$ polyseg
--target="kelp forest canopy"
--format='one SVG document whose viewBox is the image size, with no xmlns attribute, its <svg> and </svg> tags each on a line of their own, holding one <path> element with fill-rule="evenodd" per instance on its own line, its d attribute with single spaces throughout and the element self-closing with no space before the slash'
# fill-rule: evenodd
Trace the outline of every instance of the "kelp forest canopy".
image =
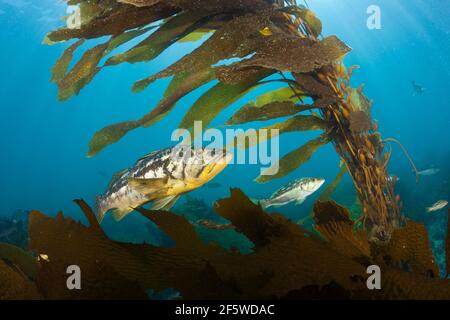
<svg viewBox="0 0 450 320">
<path fill-rule="evenodd" d="M 349 47 L 335 36 L 322 36 L 322 23 L 311 10 L 292 1 L 265 0 L 68 0 L 68 5 L 79 5 L 81 20 L 80 28 L 62 28 L 47 34 L 46 43 L 53 43 L 74 40 L 54 66 L 51 79 L 59 87 L 59 100 L 66 100 L 79 93 L 104 68 L 126 63 L 149 62 L 177 43 L 208 38 L 195 49 L 165 69 L 144 79 L 138 79 L 132 89 L 136 93 L 146 89 L 152 83 L 163 78 L 172 78 L 160 102 L 149 101 L 149 112 L 138 119 L 112 124 L 96 132 L 89 145 L 88 156 L 94 156 L 135 129 L 150 126 L 172 111 L 181 98 L 210 82 L 214 83 L 190 108 L 178 127 L 190 129 L 195 121 L 201 120 L 205 128 L 220 112 L 271 77 L 280 82 L 280 88 L 260 96 L 254 101 L 249 101 L 228 120 L 226 125 L 236 125 L 285 117 L 289 118 L 272 126 L 280 129 L 280 133 L 296 131 L 323 130 L 321 135 L 280 159 L 280 172 L 274 176 L 261 176 L 256 180 L 261 183 L 287 175 L 308 160 L 314 152 L 327 143 L 332 143 L 352 178 L 364 211 L 361 221 L 374 240 L 389 240 L 394 228 L 403 223 L 400 215 L 401 201 L 394 193 L 395 180 L 388 179 L 387 166 L 390 156 L 371 116 L 371 103 L 360 88 L 351 88 L 350 79 L 354 67 L 346 68 L 342 60 L 350 51 Z M 142 41 L 124 51 L 119 48 L 141 36 Z M 83 47 L 88 47 L 79 60 L 72 62 L 76 51 Z M 91 39 L 102 39 L 106 36 L 110 37 L 102 43 L 91 44 Z M 220 62 L 233 58 L 235 62 L 227 65 Z"/>
</svg>

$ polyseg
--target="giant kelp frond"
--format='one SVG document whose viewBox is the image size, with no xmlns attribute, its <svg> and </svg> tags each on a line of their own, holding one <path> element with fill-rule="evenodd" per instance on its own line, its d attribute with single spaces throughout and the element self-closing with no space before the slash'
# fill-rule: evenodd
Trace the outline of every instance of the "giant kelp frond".
<svg viewBox="0 0 450 320">
<path fill-rule="evenodd" d="M 115 48 L 144 34 L 151 28 L 158 28 L 143 40 L 126 51 L 112 56 L 106 61 L 105 66 L 110 66 L 125 62 L 133 63 L 152 60 L 173 44 L 201 30 L 212 32 L 212 36 L 197 48 L 164 70 L 137 82 L 133 89 L 137 93 L 157 79 L 175 76 L 162 101 L 148 114 L 139 119 L 109 126 L 96 133 L 90 144 L 88 155 L 93 156 L 109 145 L 117 141 L 130 131 L 142 126 L 149 126 L 165 116 L 183 96 L 216 78 L 220 82 L 201 96 L 184 117 L 180 127 L 190 128 L 195 120 L 202 120 L 205 127 L 223 110 L 276 71 L 310 72 L 334 62 L 348 52 L 348 48 L 335 37 L 315 41 L 293 33 L 289 35 L 286 17 L 300 15 L 306 21 L 310 21 L 312 30 L 318 30 L 319 20 L 306 8 L 282 8 L 269 1 L 248 0 L 244 1 L 178 1 L 112 1 L 99 5 L 95 2 L 80 2 L 82 12 L 97 12 L 84 19 L 80 30 L 62 29 L 49 33 L 48 37 L 52 42 L 79 38 L 83 39 L 67 49 L 55 68 L 54 79 L 60 88 L 59 99 L 64 100 L 78 93 L 104 66 L 98 66 L 99 61 Z M 244 116 L 240 123 L 266 118 L 288 116 L 325 105 L 319 104 L 297 106 L 287 105 L 285 110 L 279 111 L 275 102 L 297 101 L 298 96 L 307 97 L 310 92 L 293 92 L 292 87 L 260 97 L 254 106 L 267 106 L 260 109 L 262 113 L 253 117 Z M 83 44 L 83 40 L 105 35 L 113 36 L 108 42 L 98 45 L 86 53 L 72 70 L 67 70 L 75 50 Z M 129 19 L 119 19 L 126 13 L 135 16 L 140 9 L 148 15 L 147 21 L 140 16 L 133 21 Z M 215 65 L 229 58 L 245 58 L 228 66 Z M 109 3 L 111 16 L 104 14 Z M 260 30 L 269 29 L 269 36 Z M 130 21 L 128 26 L 123 20 Z M 115 17 L 121 21 L 114 22 Z M 98 30 L 99 23 L 103 27 Z M 160 25 L 150 25 L 156 22 Z"/>
<path fill-rule="evenodd" d="M 252 121 L 288 117 L 299 120 L 299 112 L 317 108 L 317 114 L 326 124 L 321 140 L 314 140 L 283 158 L 280 165 L 281 171 L 275 176 L 257 178 L 261 182 L 286 175 L 309 159 L 319 147 L 330 140 L 349 171 L 364 209 L 364 224 L 374 230 L 373 239 L 386 240 L 393 228 L 402 225 L 399 203 L 392 186 L 387 180 L 388 175 L 386 167 L 389 156 L 380 140 L 373 144 L 377 128 L 372 124 L 371 111 L 372 103 L 362 92 L 364 87 L 354 88 L 350 85 L 350 78 L 355 67 L 346 68 L 342 60 L 351 49 L 335 36 L 321 37 L 322 24 L 312 11 L 291 1 L 273 0 L 154 0 L 89 1 L 75 0 L 68 3 L 80 5 L 82 16 L 81 27 L 77 29 L 63 28 L 50 33 L 47 40 L 55 42 L 76 39 L 81 41 L 70 46 L 54 68 L 53 80 L 58 84 L 60 100 L 65 100 L 78 93 L 105 67 L 125 63 L 149 62 L 183 39 L 195 39 L 206 30 L 211 36 L 193 50 L 165 69 L 136 82 L 132 91 L 140 92 L 160 78 L 174 77 L 165 95 L 153 110 L 139 119 L 112 125 L 97 132 L 91 142 L 88 155 L 93 156 L 136 128 L 152 125 L 170 112 L 182 97 L 210 82 L 215 84 L 197 100 L 184 117 L 180 127 L 191 128 L 195 120 L 202 120 L 204 129 L 222 111 L 254 88 L 274 79 L 264 79 L 275 74 L 283 75 L 280 83 L 287 84 L 292 92 L 282 99 L 277 95 L 268 95 L 262 103 L 246 104 L 227 124 L 242 124 Z M 91 45 L 89 41 L 82 44 L 83 40 L 100 38 L 104 36 L 111 37 L 105 42 L 93 45 L 77 62 L 71 62 L 78 47 Z M 145 39 L 123 52 L 116 53 L 116 49 L 139 36 Z M 313 100 L 312 104 L 304 104 L 304 97 Z M 106 66 L 98 65 L 107 57 Z"/>
</svg>

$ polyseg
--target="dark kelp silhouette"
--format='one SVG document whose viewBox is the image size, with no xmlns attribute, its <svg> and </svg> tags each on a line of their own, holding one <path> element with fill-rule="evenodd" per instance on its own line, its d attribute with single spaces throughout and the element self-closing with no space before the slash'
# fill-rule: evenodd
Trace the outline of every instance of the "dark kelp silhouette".
<svg viewBox="0 0 450 320">
<path fill-rule="evenodd" d="M 39 259 L 14 247 L 0 246 L 0 298 L 67 299 L 146 299 L 148 292 L 158 292 L 171 287 L 179 292 L 182 299 L 245 299 L 286 298 L 416 299 L 450 299 L 450 281 L 437 278 L 438 270 L 433 258 L 424 226 L 410 221 L 403 227 L 395 230 L 388 244 L 369 243 L 365 229 L 356 229 L 348 211 L 332 201 L 317 202 L 314 207 L 314 222 L 317 235 L 278 214 L 268 214 L 250 200 L 238 189 L 232 189 L 230 198 L 219 200 L 214 207 L 217 214 L 229 221 L 255 245 L 250 254 L 242 254 L 234 250 L 226 250 L 213 242 L 205 243 L 200 240 L 193 226 L 183 217 L 168 212 L 150 211 L 140 208 L 139 212 L 154 223 L 174 241 L 176 245 L 169 247 L 158 247 L 147 244 L 128 244 L 110 240 L 100 228 L 93 212 L 83 200 L 76 201 L 86 216 L 91 226 L 85 226 L 60 213 L 54 219 L 34 210 L 30 216 L 30 250 L 36 254 L 45 255 L 47 259 Z M 374 263 L 382 268 L 381 290 L 368 290 L 366 286 L 366 267 Z M 70 265 L 81 266 L 83 290 L 67 290 L 66 283 L 67 278 L 66 269 Z"/>
<path fill-rule="evenodd" d="M 261 176 L 256 181 L 265 182 L 288 174 L 307 161 L 318 148 L 327 143 L 332 143 L 352 178 L 364 210 L 363 223 L 373 240 L 387 241 L 392 231 L 404 222 L 400 214 L 400 200 L 394 193 L 394 182 L 389 181 L 386 169 L 391 151 L 385 151 L 385 144 L 371 120 L 371 103 L 362 92 L 362 88 L 351 88 L 350 79 L 354 67 L 347 69 L 341 61 L 351 49 L 335 36 L 321 38 L 322 24 L 312 11 L 291 1 L 269 0 L 185 0 L 93 1 L 77 0 L 70 3 L 80 5 L 82 19 L 80 28 L 73 29 L 65 28 L 52 31 L 45 40 L 50 43 L 80 39 L 69 47 L 54 67 L 52 80 L 58 85 L 60 99 L 65 100 L 79 93 L 103 68 L 124 63 L 148 62 L 177 42 L 195 41 L 209 34 L 208 39 L 166 69 L 139 81 L 133 87 L 134 92 L 142 91 L 158 79 L 173 77 L 161 101 L 147 114 L 138 119 L 110 125 L 97 132 L 90 142 L 88 155 L 93 156 L 120 139 L 133 129 L 152 125 L 170 112 L 181 98 L 208 83 L 215 82 L 191 107 L 180 124 L 184 128 L 191 128 L 195 120 L 202 120 L 204 128 L 223 110 L 255 88 L 269 82 L 279 82 L 283 87 L 261 96 L 254 102 L 247 103 L 227 123 L 233 125 L 288 116 L 293 117 L 274 126 L 288 131 L 323 130 L 322 135 L 282 158 L 280 174 L 272 177 Z M 110 36 L 104 43 L 96 43 L 69 69 L 75 52 L 91 43 L 87 40 Z M 138 37 L 145 38 L 124 52 L 116 49 Z M 314 116 L 297 115 L 305 110 L 317 110 Z M 220 63 L 232 58 L 237 62 L 226 65 Z M 312 100 L 313 104 L 303 103 L 307 98 Z"/>
</svg>

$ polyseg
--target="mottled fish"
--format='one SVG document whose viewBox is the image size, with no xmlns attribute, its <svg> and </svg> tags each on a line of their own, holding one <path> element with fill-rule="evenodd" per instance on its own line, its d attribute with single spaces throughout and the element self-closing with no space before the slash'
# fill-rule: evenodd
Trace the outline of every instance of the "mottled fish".
<svg viewBox="0 0 450 320">
<path fill-rule="evenodd" d="M 185 146 L 176 146 L 151 153 L 137 161 L 133 167 L 120 172 L 113 177 L 105 194 L 96 198 L 97 219 L 101 222 L 107 212 L 112 209 L 114 218 L 119 221 L 136 208 L 149 202 L 153 202 L 152 210 L 168 210 L 172 207 L 182 194 L 189 192 L 202 186 L 211 180 L 227 166 L 232 159 L 232 155 L 220 149 L 198 148 L 193 148 Z"/>
<path fill-rule="evenodd" d="M 442 209 L 448 205 L 448 201 L 444 200 L 439 200 L 434 204 L 426 209 L 428 211 L 426 212 L 431 212 L 436 211 Z"/>
<path fill-rule="evenodd" d="M 282 206 L 295 201 L 297 205 L 302 204 L 307 197 L 312 194 L 316 191 L 322 186 L 325 181 L 324 179 L 314 178 L 302 178 L 293 181 L 289 183 L 275 192 L 269 199 L 258 201 L 263 208 L 267 208 L 271 206 Z"/>
</svg>

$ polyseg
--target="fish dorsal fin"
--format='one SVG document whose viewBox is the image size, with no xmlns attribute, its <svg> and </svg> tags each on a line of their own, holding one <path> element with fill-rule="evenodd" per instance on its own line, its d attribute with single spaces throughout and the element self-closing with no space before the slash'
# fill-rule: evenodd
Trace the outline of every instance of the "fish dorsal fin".
<svg viewBox="0 0 450 320">
<path fill-rule="evenodd" d="M 173 207 L 176 202 L 180 197 L 179 195 L 172 195 L 162 198 L 158 199 L 153 202 L 152 210 L 169 210 Z"/>
<path fill-rule="evenodd" d="M 108 189 L 110 189 L 114 183 L 124 175 L 128 170 L 129 169 L 125 169 L 123 170 L 122 170 L 114 174 L 111 179 L 108 185 Z"/>
<path fill-rule="evenodd" d="M 165 178 L 142 179 L 136 178 L 129 178 L 128 181 L 129 186 L 141 193 L 145 195 L 158 192 L 158 191 L 162 191 L 167 188 L 168 177 L 163 177 Z"/>
<path fill-rule="evenodd" d="M 151 152 L 137 160 L 137 164 L 138 163 L 143 160 L 145 160 L 149 158 L 153 157 L 160 154 L 161 155 L 170 154 L 172 152 L 173 148 L 165 148 L 167 149 L 158 150 Z"/>
<path fill-rule="evenodd" d="M 138 159 L 137 162 L 139 162 L 143 160 L 147 159 L 157 154 L 160 151 L 156 150 L 158 151 L 154 151 L 147 154 Z"/>
</svg>

